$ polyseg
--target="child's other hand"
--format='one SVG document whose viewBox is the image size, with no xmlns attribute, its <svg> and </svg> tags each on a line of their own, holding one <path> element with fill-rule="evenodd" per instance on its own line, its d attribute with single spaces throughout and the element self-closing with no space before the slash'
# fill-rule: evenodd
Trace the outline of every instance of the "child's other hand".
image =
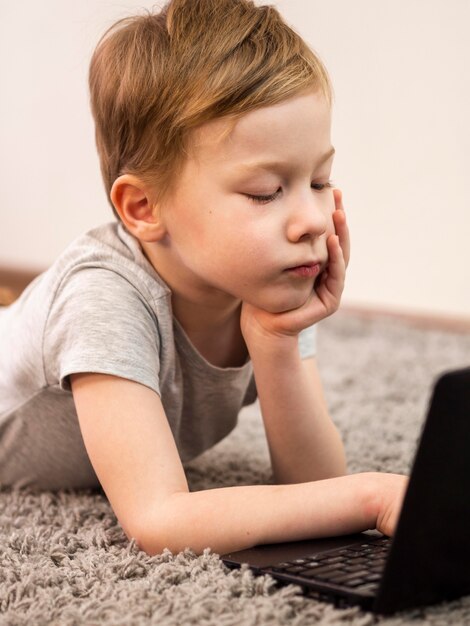
<svg viewBox="0 0 470 626">
<path fill-rule="evenodd" d="M 280 313 L 273 313 L 257 308 L 250 304 L 243 302 L 241 317 L 241 324 L 242 332 L 246 341 L 250 334 L 256 330 L 257 334 L 280 336 L 296 336 L 301 331 L 333 313 L 338 309 L 344 285 L 346 268 L 349 262 L 350 250 L 349 232 L 342 202 L 342 192 L 338 189 L 334 189 L 335 209 L 332 216 L 335 229 L 335 234 L 330 235 L 327 241 L 328 257 L 328 264 L 324 271 L 319 275 L 309 298 L 301 307 Z"/>
<path fill-rule="evenodd" d="M 393 536 L 395 532 L 409 480 L 407 476 L 395 474 L 381 473 L 374 474 L 379 482 L 378 482 L 376 494 L 373 499 L 377 502 L 376 516 L 376 529 L 384 534 L 388 536 Z"/>
</svg>

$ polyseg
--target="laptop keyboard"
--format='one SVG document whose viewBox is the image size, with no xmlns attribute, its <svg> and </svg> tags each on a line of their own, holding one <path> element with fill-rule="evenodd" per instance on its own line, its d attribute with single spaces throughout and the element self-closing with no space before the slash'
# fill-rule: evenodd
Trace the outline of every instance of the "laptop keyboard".
<svg viewBox="0 0 470 626">
<path fill-rule="evenodd" d="M 352 544 L 345 547 L 331 550 L 315 556 L 299 558 L 289 561 L 276 564 L 270 568 L 274 572 L 299 576 L 303 578 L 345 586 L 361 593 L 375 593 L 378 588 L 391 543 L 391 539 L 387 537 L 382 537 L 370 542 Z"/>
</svg>

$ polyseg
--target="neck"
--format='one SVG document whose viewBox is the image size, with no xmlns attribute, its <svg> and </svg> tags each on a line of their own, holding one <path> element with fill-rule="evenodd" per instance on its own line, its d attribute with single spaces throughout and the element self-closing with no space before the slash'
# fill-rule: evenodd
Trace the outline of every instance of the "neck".
<svg viewBox="0 0 470 626">
<path fill-rule="evenodd" d="M 248 352 L 240 327 L 241 300 L 206 283 L 192 273 L 176 263 L 169 261 L 165 255 L 158 255 L 158 249 L 141 241 L 141 246 L 146 257 L 172 291 L 172 312 L 199 353 L 209 362 L 219 367 L 238 367 L 245 364 Z"/>
<path fill-rule="evenodd" d="M 213 306 L 207 303 L 199 303 L 187 298 L 183 295 L 172 291 L 172 306 L 173 314 L 188 334 L 200 333 L 198 334 L 222 332 L 228 327 L 239 324 L 241 306 L 241 302 L 237 301 L 230 306 L 223 307 Z"/>
</svg>

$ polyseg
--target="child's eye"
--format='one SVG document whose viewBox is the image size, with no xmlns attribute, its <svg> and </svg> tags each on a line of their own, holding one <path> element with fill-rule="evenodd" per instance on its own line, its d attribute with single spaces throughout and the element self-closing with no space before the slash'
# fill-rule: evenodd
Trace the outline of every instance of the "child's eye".
<svg viewBox="0 0 470 626">
<path fill-rule="evenodd" d="M 277 191 L 272 194 L 268 195 L 259 195 L 245 194 L 246 196 L 254 202 L 260 203 L 262 204 L 267 203 L 274 200 L 279 194 L 281 190 L 280 187 Z"/>
<path fill-rule="evenodd" d="M 331 180 L 330 180 L 325 183 L 312 183 L 311 188 L 317 191 L 323 191 L 324 189 L 331 188 L 335 186 L 333 181 Z"/>
<path fill-rule="evenodd" d="M 263 204 L 268 203 L 274 200 L 281 192 L 281 187 L 277 191 L 272 194 L 268 195 L 259 195 L 245 194 L 248 198 L 254 202 Z M 326 189 L 331 188 L 335 186 L 333 181 L 330 180 L 325 183 L 312 183 L 311 188 L 315 190 L 320 192 Z"/>
</svg>

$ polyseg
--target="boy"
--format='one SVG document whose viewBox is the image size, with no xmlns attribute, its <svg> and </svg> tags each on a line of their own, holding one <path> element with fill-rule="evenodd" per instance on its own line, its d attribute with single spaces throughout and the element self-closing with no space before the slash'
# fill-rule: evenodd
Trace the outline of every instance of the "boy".
<svg viewBox="0 0 470 626">
<path fill-rule="evenodd" d="M 345 533 L 373 527 L 392 534 L 407 480 L 400 476 L 370 473 L 347 476 L 343 446 L 327 410 L 314 358 L 314 324 L 339 308 L 349 250 L 349 238 L 339 190 L 332 191 L 329 178 L 334 150 L 330 141 L 331 88 L 325 68 L 297 34 L 284 24 L 275 8 L 255 6 L 250 0 L 171 0 L 160 13 L 121 20 L 98 43 L 90 65 L 90 92 L 103 179 L 118 222 L 97 228 L 75 241 L 48 271 L 30 285 L 18 301 L 0 313 L 0 482 L 49 489 L 102 486 L 127 536 L 134 537 L 148 554 L 191 547 L 198 554 L 208 545 L 219 554 L 258 544 Z M 276 485 L 219 488 L 190 494 L 182 465 L 216 443 L 235 427 L 239 409 L 259 396 Z"/>
</svg>

